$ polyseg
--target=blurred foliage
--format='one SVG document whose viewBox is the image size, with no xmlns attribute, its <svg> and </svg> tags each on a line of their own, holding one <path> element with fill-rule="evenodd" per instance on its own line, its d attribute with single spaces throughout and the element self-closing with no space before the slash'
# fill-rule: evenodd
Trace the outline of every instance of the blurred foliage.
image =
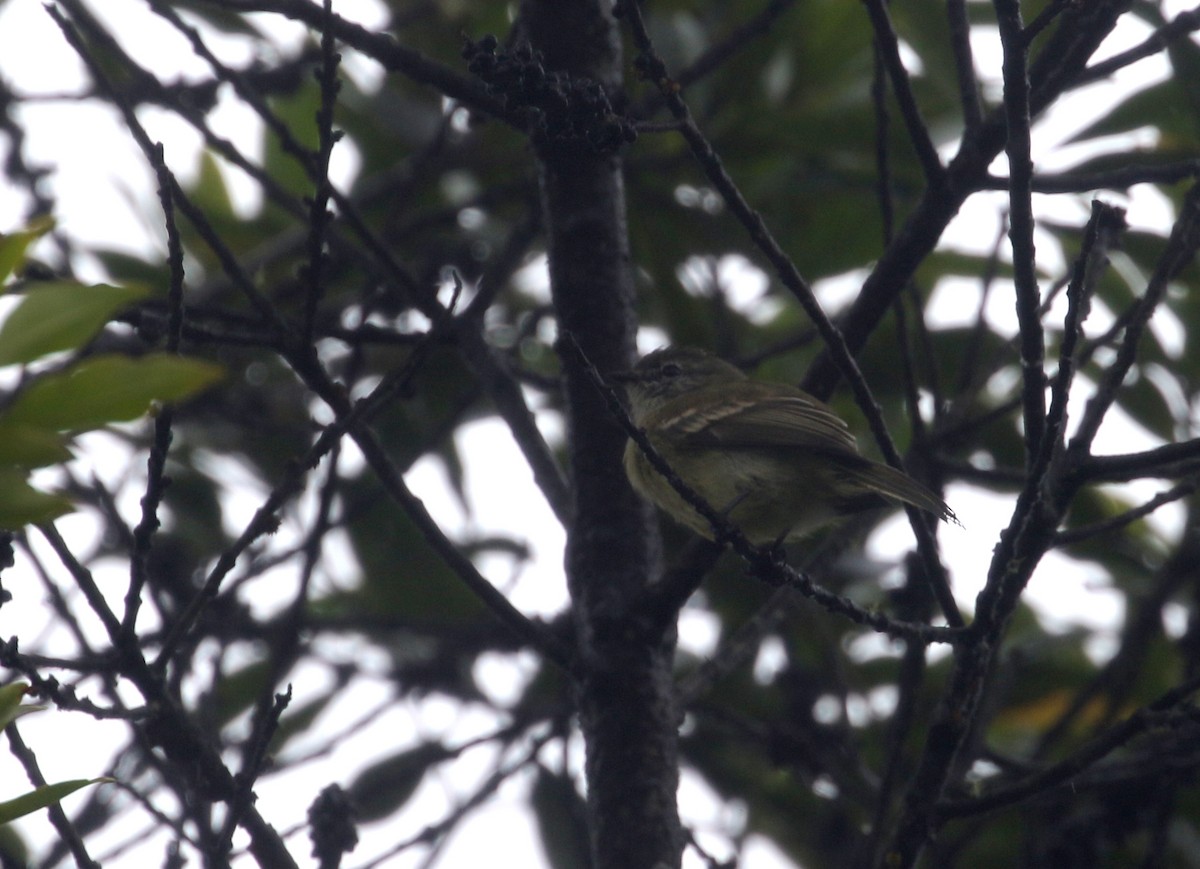
<svg viewBox="0 0 1200 869">
<path fill-rule="evenodd" d="M 89 785 L 111 780 L 102 778 L 89 780 L 80 779 L 39 786 L 17 797 L 0 801 L 0 826 L 6 825 L 13 820 L 56 804 L 63 798 Z M 24 704 L 20 702 L 30 689 L 27 684 L 18 682 L 0 686 L 0 728 L 7 728 L 22 716 L 44 710 L 47 706 Z M 0 847 L 3 853 L 13 854 L 12 843 L 4 842 Z"/>
<path fill-rule="evenodd" d="M 482 333 L 545 420 L 559 407 L 535 165 L 527 138 L 399 72 L 367 77 L 345 72 L 334 119 L 357 163 L 329 243 L 315 328 L 317 356 L 356 398 L 416 359 L 416 372 L 372 421 L 381 444 L 401 472 L 424 460 L 437 464 L 468 520 L 451 535 L 464 552 L 525 552 L 528 541 L 478 538 L 466 485 L 493 457 L 463 454 L 457 432 L 497 412 L 478 373 L 450 339 L 428 348 L 421 341 L 455 274 L 467 288 L 458 310 L 491 293 Z M 166 624 L 183 611 L 247 522 L 230 501 L 273 491 L 308 450 L 329 413 L 280 355 L 287 349 L 191 222 L 180 221 L 188 272 L 188 360 L 153 352 L 165 318 L 163 261 L 116 250 L 94 250 L 112 285 L 30 284 L 0 331 L 0 364 L 31 364 L 47 354 L 84 347 L 109 320 L 108 338 L 138 334 L 137 356 L 93 353 L 31 377 L 0 414 L 0 526 L 13 527 L 61 514 L 71 502 L 27 487 L 29 469 L 65 462 L 69 434 L 141 415 L 151 402 L 191 397 L 176 413 L 170 476 L 151 553 L 146 594 Z M 333 474 L 325 462 L 280 521 L 304 529 L 287 548 L 256 543 L 197 626 L 219 649 L 202 717 L 214 742 L 225 745 L 301 661 L 338 673 L 337 688 L 304 692 L 270 745 L 286 770 L 289 750 L 318 734 L 348 682 L 383 680 L 405 700 L 435 696 L 541 720 L 570 708 L 569 685 L 541 670 L 511 707 L 493 702 L 477 667 L 487 654 L 511 655 L 514 643 L 349 446 Z M 862 831 L 881 819 L 875 804 L 887 775 L 898 788 L 913 770 L 925 731 L 910 730 L 893 753 L 893 716 L 908 663 L 892 644 L 864 642 L 864 629 L 797 602 L 686 711 L 681 762 L 739 812 L 721 833 L 731 854 L 757 833 L 803 867 L 846 866 L 861 858 Z M 691 111 L 739 188 L 835 314 L 837 287 L 860 282 L 920 197 L 925 179 L 893 99 L 885 139 L 894 227 L 881 216 L 874 35 L 860 4 L 816 0 L 793 4 L 718 68 L 683 88 Z M 1045 624 L 1027 607 L 1014 615 L 977 741 L 977 781 L 1060 759 L 1196 671 L 1196 567 L 1173 564 L 1181 542 L 1141 520 L 1064 546 L 1059 553 L 1125 600 L 1125 623 L 1105 630 Z M 1020 362 L 1012 323 L 989 312 L 1011 309 L 1013 267 L 993 225 L 926 256 L 903 299 L 905 327 L 886 317 L 858 358 L 896 440 L 931 481 L 965 482 L 1011 499 L 1026 460 L 1019 419 Z M 771 378 L 798 382 L 821 347 L 794 301 L 776 281 L 752 299 L 717 267 L 736 256 L 752 271 L 766 263 L 673 132 L 648 130 L 623 155 L 640 324 L 653 337 L 716 348 Z M 1153 768 L 1124 791 L 1099 777 L 984 816 L 950 823 L 931 851 L 934 866 L 1105 866 L 1197 863 L 1196 768 Z M 265 101 L 290 138 L 265 134 L 261 207 L 235 207 L 230 155 L 210 136 L 186 193 L 259 291 L 292 323 L 301 320 L 311 259 L 305 221 L 314 181 L 292 146 L 313 147 L 320 88 L 312 73 L 315 37 L 298 60 L 284 51 L 272 60 L 286 73 Z M 1092 119 L 1070 138 L 1078 174 L 1167 165 L 1200 153 L 1199 46 L 1183 37 L 1162 53 L 1174 74 L 1116 101 L 1069 93 L 1063 104 Z M 1148 329 L 1116 407 L 1160 443 L 1194 438 L 1200 362 L 1189 333 L 1200 324 L 1200 272 L 1193 262 L 1175 280 L 1157 317 L 1175 328 Z M 950 148 L 961 135 L 962 117 L 944 3 L 891 3 L 924 122 L 936 146 Z M 508 36 L 514 5 L 437 1 L 390 4 L 390 31 L 401 45 L 465 78 L 460 37 Z M 818 552 L 793 552 L 820 582 L 866 606 L 931 620 L 930 602 L 898 588 L 899 556 L 885 563 L 854 555 L 881 516 L 832 534 Z M 459 756 L 434 734 L 414 743 L 400 738 L 345 780 L 365 822 L 393 817 Z M 1129 231 L 1094 297 L 1081 378 L 1095 384 L 1113 361 L 1107 326 L 1131 315 L 1167 243 L 1167 229 Z M 677 75 L 764 8 L 761 0 L 649 3 L 644 14 L 670 69 Z M 544 753 L 527 796 L 552 867 L 584 867 L 583 798 L 560 756 Z M 728 641 L 772 596 L 726 555 L 689 605 Z M 1080 247 L 1091 192 L 1057 194 L 1053 217 L 1039 222 L 1038 249 L 1051 252 L 1038 275 L 1044 294 L 1063 282 Z M 253 47 L 270 41 L 270 25 L 214 2 L 174 2 L 191 19 Z M 1066 531 L 1113 519 L 1139 504 L 1144 495 L 1089 488 L 1071 505 Z M 314 567 L 301 629 L 287 635 L 278 589 L 295 587 L 313 533 L 336 566 Z M 936 707 L 950 663 L 939 651 L 904 695 L 926 717 Z M 6 237 L 0 247 L 0 278 L 17 269 L 48 223 Z M 631 68 L 620 105 L 665 121 L 654 89 L 638 81 Z M 912 424 L 901 346 L 911 361 L 925 421 L 921 432 Z M 990 3 L 966 4 L 980 40 L 995 41 Z M 390 273 L 352 228 L 359 221 L 400 268 Z M 1063 328 L 1057 306 L 1045 317 L 1051 372 Z M 1173 604 L 1188 613 L 1186 633 L 1165 631 L 1161 612 Z M 349 635 L 371 651 L 345 661 L 329 649 Z M 1161 182 L 1156 197 L 1177 210 L 1187 186 Z M 862 431 L 861 416 L 844 390 L 830 402 Z M 1155 27 L 1165 23 L 1158 6 L 1138 2 L 1134 13 Z M 1138 743 L 1116 753 L 1132 767 L 1154 752 Z M 663 525 L 666 552 L 686 543 L 680 529 Z M 352 47 L 338 46 L 354 64 L 379 69 Z M 681 679 L 704 663 L 681 653 Z M 1170 820 L 1155 827 L 1139 814 L 1158 810 Z M 1164 830 L 1165 845 L 1144 841 L 1148 829 Z M 1028 22 L 1047 5 L 1022 4 Z M 332 505 L 315 526 L 315 501 Z M 1155 792 L 1151 771 L 1170 781 Z M 162 222 L 148 201 L 147 223 Z"/>
<path fill-rule="evenodd" d="M 141 417 L 155 404 L 185 398 L 214 383 L 223 373 L 216 365 L 166 354 L 148 354 L 136 358 L 114 354 L 96 354 L 29 375 L 0 412 L 0 528 L 16 530 L 25 525 L 51 520 L 73 509 L 69 497 L 43 492 L 27 482 L 33 469 L 68 461 L 72 435 Z M 85 285 L 72 281 L 8 281 L 23 265 L 29 245 L 53 228 L 53 222 L 44 218 L 33 221 L 28 229 L 0 237 L 0 281 L 7 296 L 18 298 L 0 324 L 0 366 L 34 366 L 57 353 L 83 350 L 117 312 L 146 296 L 149 290 L 135 286 Z"/>
</svg>

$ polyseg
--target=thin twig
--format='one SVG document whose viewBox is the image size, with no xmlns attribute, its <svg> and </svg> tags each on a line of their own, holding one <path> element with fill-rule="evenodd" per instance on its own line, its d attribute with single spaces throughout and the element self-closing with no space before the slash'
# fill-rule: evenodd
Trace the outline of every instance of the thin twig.
<svg viewBox="0 0 1200 869">
<path fill-rule="evenodd" d="M 1172 723 L 1177 711 L 1195 713 L 1182 705 L 1200 688 L 1200 677 L 1195 677 L 1172 689 L 1150 704 L 1137 711 L 1070 757 L 1020 782 L 970 800 L 940 803 L 936 808 L 937 815 L 944 819 L 968 816 L 990 811 L 1020 802 L 1069 780 L 1151 728 Z"/>
<path fill-rule="evenodd" d="M 886 69 L 911 142 L 924 171 L 926 183 L 930 188 L 939 189 L 945 185 L 945 171 L 916 101 L 908 74 L 901 58 L 899 41 L 891 22 L 891 18 L 884 0 L 866 0 L 865 5 L 875 32 L 875 45 Z"/>
<path fill-rule="evenodd" d="M 100 865 L 91 858 L 82 837 L 57 801 L 47 807 L 49 818 L 61 839 L 68 847 L 78 866 L 84 869 L 101 869 Z M 15 723 L 7 726 L 4 731 L 8 739 L 12 753 L 22 765 L 31 783 L 37 787 L 45 787 L 48 783 L 42 774 L 34 753 L 24 742 Z"/>
<path fill-rule="evenodd" d="M 1027 66 L 1027 44 L 1024 38 L 1019 0 L 996 0 L 995 6 L 1003 54 L 1004 103 L 1008 134 L 1006 148 L 1009 167 L 1009 221 L 1015 279 L 1016 310 L 1019 323 L 1027 465 L 1031 466 L 1042 445 L 1046 420 L 1043 330 L 1038 315 L 1039 297 L 1033 236 L 1034 230 L 1031 191 L 1032 166 L 1030 136 L 1030 89 Z"/>
</svg>

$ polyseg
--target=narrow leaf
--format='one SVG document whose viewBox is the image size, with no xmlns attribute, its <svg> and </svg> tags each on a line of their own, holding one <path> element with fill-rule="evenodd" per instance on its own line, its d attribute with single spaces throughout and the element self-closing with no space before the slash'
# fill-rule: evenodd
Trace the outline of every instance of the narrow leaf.
<svg viewBox="0 0 1200 869">
<path fill-rule="evenodd" d="M 7 466 L 30 469 L 68 461 L 72 456 L 65 436 L 53 430 L 9 423 L 5 421 L 0 421 L 0 466 Z"/>
<path fill-rule="evenodd" d="M 43 492 L 31 486 L 20 469 L 13 468 L 0 468 L 0 528 L 16 531 L 27 525 L 47 522 L 74 510 L 72 502 L 65 496 Z"/>
<path fill-rule="evenodd" d="M 48 217 L 43 217 L 31 222 L 26 230 L 6 235 L 0 236 L 0 283 L 3 283 L 24 260 L 27 248 L 35 240 L 54 227 L 54 220 Z"/>
<path fill-rule="evenodd" d="M 0 327 L 0 365 L 30 362 L 46 354 L 79 347 L 99 331 L 113 314 L 149 292 L 144 288 L 103 285 L 86 286 L 75 282 L 65 281 L 32 285 L 25 293 L 22 300 Z"/>
<path fill-rule="evenodd" d="M 223 217 L 232 216 L 233 212 L 232 200 L 223 175 L 218 164 L 217 159 L 211 151 L 205 150 L 200 153 L 198 179 L 191 191 L 192 197 L 197 205 L 207 214 Z"/>
<path fill-rule="evenodd" d="M 360 772 L 348 789 L 360 820 L 371 821 L 386 817 L 402 807 L 415 792 L 432 766 L 446 759 L 449 753 L 443 746 L 436 744 L 424 744 L 380 760 Z"/>
<path fill-rule="evenodd" d="M 13 820 L 56 803 L 66 796 L 82 788 L 92 784 L 112 781 L 111 778 L 71 780 L 43 786 L 14 799 L 0 803 L 0 824 L 7 823 Z"/>
<path fill-rule="evenodd" d="M 16 682 L 0 687 L 0 728 L 6 727 L 17 716 L 21 701 L 29 690 L 29 685 L 24 682 Z"/>
<path fill-rule="evenodd" d="M 135 358 L 118 355 L 105 355 L 88 358 L 62 372 L 42 378 L 31 385 L 18 397 L 3 421 L 62 431 L 85 431 L 111 423 L 132 420 L 146 413 L 152 403 L 177 401 L 208 387 L 222 377 L 224 371 L 218 366 L 198 360 L 183 358 L 167 354 L 149 354 Z"/>
</svg>

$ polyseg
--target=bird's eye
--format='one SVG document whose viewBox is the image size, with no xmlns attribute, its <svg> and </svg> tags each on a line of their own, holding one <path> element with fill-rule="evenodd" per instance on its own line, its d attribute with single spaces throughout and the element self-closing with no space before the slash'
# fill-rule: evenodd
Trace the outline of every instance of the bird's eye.
<svg viewBox="0 0 1200 869">
<path fill-rule="evenodd" d="M 662 365 L 661 369 L 660 369 L 663 376 L 673 378 L 678 376 L 683 372 L 679 364 L 669 362 Z"/>
</svg>

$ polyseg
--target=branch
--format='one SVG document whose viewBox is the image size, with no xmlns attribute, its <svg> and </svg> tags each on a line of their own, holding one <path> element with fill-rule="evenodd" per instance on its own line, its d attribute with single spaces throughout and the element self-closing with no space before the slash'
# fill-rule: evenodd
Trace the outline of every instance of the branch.
<svg viewBox="0 0 1200 869">
<path fill-rule="evenodd" d="M 1064 446 L 1063 437 L 1070 391 L 1076 367 L 1076 350 L 1082 335 L 1082 324 L 1097 286 L 1108 264 L 1108 251 L 1117 244 L 1126 224 L 1124 210 L 1093 200 L 1091 216 L 1084 235 L 1082 246 L 1066 290 L 1068 309 L 1065 317 L 1057 370 L 1051 389 L 1052 403 L 1046 419 L 1043 439 L 1032 466 L 1041 479 L 1049 471 L 1055 453 Z"/>
<path fill-rule="evenodd" d="M 945 182 L 945 171 L 914 96 L 908 74 L 900 55 L 899 41 L 895 32 L 885 3 L 881 0 L 866 0 L 865 5 L 875 32 L 875 43 L 884 63 L 912 144 L 924 171 L 926 184 L 931 188 L 941 188 Z"/>
<path fill-rule="evenodd" d="M 1190 496 L 1200 488 L 1200 481 L 1192 478 L 1156 495 L 1144 504 L 1138 507 L 1121 513 L 1107 520 L 1092 523 L 1068 530 L 1059 531 L 1051 542 L 1054 547 L 1067 546 L 1102 535 L 1108 535 L 1125 527 L 1153 513 L 1160 507 Z"/>
<path fill-rule="evenodd" d="M 317 154 L 309 156 L 316 184 L 309 204 L 308 225 L 308 260 L 302 271 L 302 277 L 306 286 L 300 340 L 310 346 L 314 339 L 317 314 L 324 291 L 324 274 L 329 260 L 324 250 L 332 217 L 328 207 L 333 191 L 329 170 L 334 145 L 343 135 L 333 129 L 333 115 L 339 90 L 338 69 L 341 57 L 336 51 L 331 25 L 333 16 L 331 0 L 324 0 L 323 18 L 320 27 L 322 64 L 316 75 L 320 91 L 320 103 L 316 116 L 318 140 Z"/>
<path fill-rule="evenodd" d="M 288 328 L 271 303 L 241 271 L 233 254 L 221 240 L 203 212 L 192 204 L 173 175 L 171 185 L 174 202 L 217 256 L 224 271 L 232 277 L 241 276 L 236 285 L 269 325 L 281 333 L 288 333 Z M 138 119 L 132 105 L 106 74 L 100 61 L 88 47 L 73 22 L 68 20 L 57 7 L 47 7 L 47 11 L 59 26 L 68 42 L 85 63 L 98 86 L 116 106 L 135 141 L 153 167 L 157 148 Z M 303 208 L 276 185 L 227 141 L 213 136 L 202 122 L 194 120 L 197 113 L 178 105 L 175 110 L 194 123 L 221 153 L 261 183 L 267 191 L 274 191 L 285 207 L 290 201 L 293 212 L 303 215 Z M 148 75 L 127 56 L 107 32 L 103 30 L 79 0 L 61 0 L 63 7 L 69 9 L 74 19 L 86 27 L 91 35 L 116 52 L 123 66 L 137 74 Z"/>
<path fill-rule="evenodd" d="M 401 73 L 417 83 L 429 85 L 439 93 L 477 111 L 505 121 L 509 121 L 509 114 L 501 102 L 488 94 L 477 80 L 431 60 L 415 50 L 403 46 L 388 34 L 370 31 L 335 14 L 331 19 L 331 32 L 336 39 L 372 58 L 391 71 Z M 306 0 L 203 0 L 211 6 L 240 13 L 273 12 L 304 23 L 316 30 L 322 30 L 325 15 L 321 7 Z"/>
<path fill-rule="evenodd" d="M 148 560 L 154 536 L 160 526 L 158 512 L 169 482 L 165 472 L 166 461 L 172 439 L 173 408 L 164 406 L 155 417 L 154 436 L 147 461 L 147 479 L 145 492 L 141 500 L 142 516 L 132 534 L 129 586 L 126 593 L 122 626 L 125 642 L 131 643 L 135 640 L 138 616 L 148 576 Z M 153 168 L 158 179 L 158 190 L 168 242 L 168 265 L 170 274 L 166 350 L 178 354 L 182 334 L 184 318 L 183 302 L 184 282 L 183 247 L 175 220 L 172 191 L 172 177 L 165 163 L 164 150 L 160 143 L 154 150 Z"/>
<path fill-rule="evenodd" d="M 80 834 L 67 816 L 59 802 L 55 802 L 46 807 L 50 821 L 62 840 L 68 847 L 77 865 L 83 869 L 101 869 L 100 864 L 91 858 Z M 21 736 L 16 724 L 12 722 L 4 730 L 9 742 L 11 753 L 22 765 L 30 782 L 36 787 L 44 787 L 48 784 L 40 769 L 34 753 L 25 743 Z"/>
<path fill-rule="evenodd" d="M 1174 19 L 1156 30 L 1140 44 L 1105 60 L 1090 66 L 1076 78 L 1075 85 L 1079 86 L 1108 77 L 1114 73 L 1138 61 L 1156 55 L 1169 48 L 1173 42 L 1177 41 L 1200 29 L 1200 9 L 1192 9 L 1181 13 Z"/>
<path fill-rule="evenodd" d="M 292 466 L 231 548 L 222 553 L 199 592 L 169 632 L 157 661 L 166 662 L 201 612 L 216 595 L 223 580 L 250 543 L 277 527 L 277 510 L 300 491 L 304 474 L 316 465 L 348 427 L 359 426 L 346 399 L 315 362 L 290 354 L 289 362 L 298 373 L 307 372 L 310 389 L 318 386 L 318 392 L 345 418 L 326 428 L 299 464 Z M 409 493 L 400 476 L 373 436 L 354 428 L 355 439 L 366 438 L 373 452 L 372 464 L 377 473 L 383 470 L 385 488 L 404 506 L 427 539 L 455 570 L 508 625 L 558 663 L 566 665 L 566 652 L 558 648 L 508 602 L 443 535 L 418 500 Z M 175 181 L 173 188 L 174 200 L 191 219 L 230 277 L 277 327 L 284 327 L 271 306 L 258 292 L 233 255 L 211 229 L 207 220 Z M 392 396 L 406 377 L 386 379 L 361 406 L 361 413 L 372 412 L 383 400 Z M 102 74 L 71 26 L 55 9 L 49 11 L 99 79 Z M 126 123 L 148 155 L 155 150 L 131 109 L 125 106 Z M 119 96 L 113 91 L 113 100 L 122 105 Z M 411 373 L 411 364 L 404 372 Z"/>
<path fill-rule="evenodd" d="M 1180 271 L 1190 264 L 1200 244 L 1200 183 L 1196 183 L 1186 196 L 1166 247 L 1129 322 L 1113 363 L 1107 367 L 1095 393 L 1087 403 L 1077 430 L 1069 445 L 1069 450 L 1078 458 L 1087 454 L 1103 420 L 1115 400 L 1122 383 L 1136 360 L 1138 345 L 1151 317 L 1165 296 L 1168 286 Z"/>
<path fill-rule="evenodd" d="M 966 10 L 966 0 L 947 0 L 947 17 L 951 32 L 951 46 L 954 53 L 956 74 L 963 114 L 964 127 L 968 135 L 978 128 L 982 121 L 982 111 L 970 39 L 970 26 Z"/>
<path fill-rule="evenodd" d="M 1105 252 L 1124 222 L 1119 212 L 1097 202 L 1068 292 L 1070 299 L 1052 406 L 1048 417 L 1044 409 L 1044 397 L 1038 396 L 1040 439 L 1034 443 L 1027 432 L 1027 472 L 1010 521 L 1002 533 L 990 565 L 986 584 L 977 599 L 975 622 L 966 630 L 971 639 L 959 647 L 954 673 L 928 734 L 919 768 L 907 792 L 903 814 L 888 847 L 887 859 L 904 868 L 914 865 L 932 832 L 942 823 L 935 806 L 947 785 L 959 753 L 975 727 L 984 685 L 993 668 L 1006 626 L 1035 567 L 1053 540 L 1065 501 L 1073 489 L 1069 484 L 1050 501 L 1046 483 L 1061 473 L 1055 459 L 1064 455 L 1057 447 L 1074 367 L 1073 361 L 1087 299 L 1106 262 Z M 1034 306 L 1022 316 L 1031 317 L 1038 335 L 1038 373 L 1042 370 L 1040 343 L 1041 330 L 1036 295 L 1024 302 Z M 1020 20 L 1016 9 L 1008 9 L 1007 40 L 1018 38 L 1011 30 Z"/>
<path fill-rule="evenodd" d="M 1096 172 L 1035 173 L 1031 180 L 1031 191 L 1039 193 L 1079 193 L 1102 189 L 1123 190 L 1135 185 L 1145 183 L 1175 183 L 1200 176 L 1200 159 L 1191 159 L 1161 164 L 1150 163 L 1125 165 L 1111 170 Z M 981 182 L 981 189 L 994 190 L 1008 190 L 1011 185 L 1011 179 L 989 175 Z"/>
<path fill-rule="evenodd" d="M 793 6 L 798 0 L 769 0 L 760 12 L 728 33 L 721 41 L 712 44 L 706 49 L 688 66 L 679 72 L 676 78 L 678 85 L 685 87 L 702 79 L 716 70 L 734 55 L 745 48 L 753 40 L 768 33 L 777 20 Z"/>
<path fill-rule="evenodd" d="M 851 308 L 839 321 L 846 348 L 857 355 L 919 265 L 937 245 L 947 224 L 958 212 L 963 202 L 979 188 L 990 164 L 1005 145 L 1006 129 L 1002 111 L 993 112 L 976 128 L 965 133 L 958 152 L 947 168 L 946 183 L 942 188 L 927 188 L 893 241 L 881 255 Z M 1066 89 L 1130 4 L 1131 0 L 1092 0 L 1086 3 L 1069 5 L 1053 35 L 1047 39 L 1037 59 L 1030 66 L 1030 114 L 1039 113 Z M 802 387 L 820 397 L 828 396 L 844 370 L 833 348 L 827 348 L 812 365 Z"/>
<path fill-rule="evenodd" d="M 1073 475 L 1080 483 L 1103 482 L 1124 482 L 1147 478 L 1175 478 L 1190 472 L 1200 461 L 1200 437 L 1179 443 L 1170 444 L 1137 453 L 1089 457 L 1074 468 Z"/>
<path fill-rule="evenodd" d="M 1027 463 L 1031 468 L 1043 444 L 1046 420 L 1043 333 L 1038 313 L 1039 302 L 1033 234 L 1034 228 L 1031 193 L 1032 161 L 1030 153 L 1030 113 L 1026 45 L 1022 26 L 1019 0 L 994 0 L 1003 52 L 1004 107 L 1007 130 L 1007 153 L 1010 176 L 1009 198 L 1011 243 L 1015 276 L 1016 311 L 1019 323 L 1022 372 L 1025 438 L 1027 449 Z"/>
<path fill-rule="evenodd" d="M 519 611 L 498 589 L 482 576 L 474 565 L 441 530 L 420 501 L 409 490 L 399 470 L 383 448 L 368 422 L 373 413 L 401 388 L 421 360 L 413 361 L 421 354 L 412 354 L 401 375 L 386 377 L 371 395 L 353 404 L 314 360 L 290 360 L 307 385 L 328 404 L 337 416 L 336 421 L 327 428 L 309 453 L 310 458 L 320 444 L 322 452 L 346 431 L 352 436 L 385 490 L 404 511 L 430 546 L 493 614 L 517 636 L 565 670 L 571 670 L 571 652 L 561 641 Z"/>
<path fill-rule="evenodd" d="M 1142 708 L 1070 757 L 1030 777 L 1023 782 L 1000 789 L 975 799 L 940 803 L 935 810 L 940 819 L 970 816 L 990 811 L 1023 801 L 1071 779 L 1117 749 L 1126 745 L 1137 736 L 1155 727 L 1171 724 L 1181 714 L 1195 714 L 1193 709 L 1183 706 L 1190 696 L 1200 688 L 1200 677 L 1195 677 L 1167 692 L 1148 706 Z"/>
</svg>

